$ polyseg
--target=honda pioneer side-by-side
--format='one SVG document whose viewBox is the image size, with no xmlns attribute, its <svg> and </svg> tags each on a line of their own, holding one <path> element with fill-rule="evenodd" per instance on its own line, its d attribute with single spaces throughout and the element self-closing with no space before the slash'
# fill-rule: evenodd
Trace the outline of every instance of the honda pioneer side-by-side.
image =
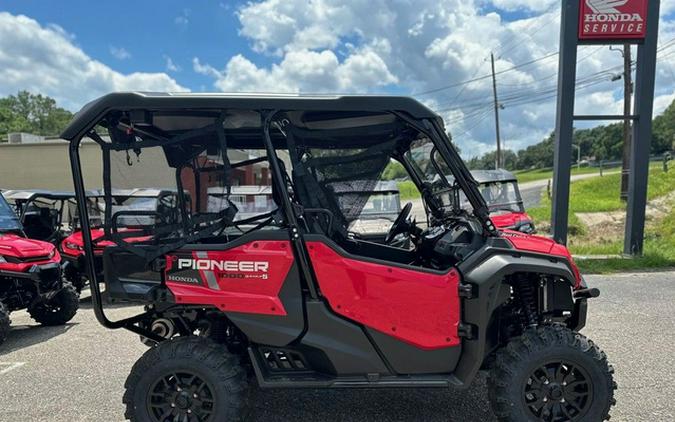
<svg viewBox="0 0 675 422">
<path fill-rule="evenodd" d="M 27 309 L 33 319 L 44 325 L 62 325 L 73 318 L 79 306 L 79 296 L 70 283 L 62 282 L 60 256 L 55 246 L 47 242 L 26 238 L 20 220 L 4 197 L 0 193 L 0 344 L 4 342 L 10 330 L 10 312 Z"/>
<path fill-rule="evenodd" d="M 85 105 L 61 136 L 70 141 L 70 157 L 78 202 L 85 203 L 85 188 L 78 146 L 85 137 L 101 145 L 105 210 L 102 239 L 112 243 L 101 251 L 106 293 L 113 299 L 144 305 L 145 312 L 120 320 L 111 320 L 102 302 L 95 267 L 95 246 L 85 212 L 81 211 L 83 244 L 96 317 L 107 328 L 125 328 L 154 343 L 135 364 L 125 384 L 126 417 L 134 421 L 224 421 L 245 419 L 252 388 L 379 388 L 468 387 L 481 369 L 489 371 L 488 388 L 494 414 L 503 421 L 599 421 L 607 418 L 614 399 L 613 370 L 602 350 L 578 331 L 585 326 L 588 300 L 599 292 L 586 284 L 566 247 L 546 238 L 496 228 L 476 182 L 450 143 L 440 117 L 412 98 L 373 96 L 280 96 L 215 94 L 114 93 Z M 158 149 L 175 175 L 176 190 L 190 192 L 192 206 L 178 196 L 177 219 L 159 219 L 126 232 L 121 221 L 129 217 L 159 217 L 154 210 L 114 210 L 112 194 L 114 180 L 131 180 L 154 155 L 143 151 Z M 391 159 L 401 163 L 420 192 L 428 218 L 423 226 L 410 219 L 412 204 L 405 204 L 387 232 L 364 239 L 349 230 L 370 200 L 363 192 L 374 190 Z M 271 186 L 272 207 L 241 220 L 231 189 L 243 180 Z M 128 169 L 111 166 L 111 159 L 135 150 L 139 161 Z M 220 208 L 208 201 L 208 190 L 225 193 Z M 341 186 L 359 181 L 359 195 L 343 195 Z M 232 160 L 234 150 L 247 150 L 245 161 Z M 470 206 L 462 209 L 460 195 L 465 195 Z M 97 135 L 107 130 L 109 140 Z M 141 234 L 148 238 L 131 242 Z"/>
<path fill-rule="evenodd" d="M 42 190 L 8 190 L 3 192 L 5 199 L 14 207 L 27 237 L 52 243 L 58 246 L 64 237 L 72 233 L 72 224 L 77 215 L 74 192 L 66 192 Z"/>
<path fill-rule="evenodd" d="M 513 230 L 530 234 L 535 232 L 535 228 L 533 220 L 527 213 L 524 206 L 517 179 L 514 174 L 503 169 L 495 170 L 475 170 L 471 171 L 473 177 L 479 184 L 479 189 L 490 211 L 490 218 L 497 228 Z"/>
<path fill-rule="evenodd" d="M 176 192 L 164 189 L 142 188 L 134 189 L 114 189 L 111 194 L 111 205 L 113 212 L 123 210 L 145 212 L 155 212 L 162 218 L 171 218 L 177 216 Z M 64 263 L 64 274 L 66 278 L 79 292 L 85 287 L 89 280 L 86 273 L 84 257 L 83 235 L 81 230 L 77 230 L 61 240 L 60 249 Z M 87 194 L 88 203 L 87 205 L 89 221 L 94 222 L 91 226 L 90 233 L 94 246 L 94 267 L 101 280 L 103 276 L 102 256 L 104 247 L 115 245 L 109 240 L 105 239 L 101 216 L 104 211 L 103 194 L 97 191 L 93 191 Z M 126 241 L 133 242 L 149 239 L 141 233 L 140 227 L 145 227 L 149 224 L 153 224 L 157 216 L 151 214 L 136 216 L 132 214 L 117 221 L 117 226 L 131 235 Z M 138 233 L 134 237 L 132 233 Z"/>
</svg>

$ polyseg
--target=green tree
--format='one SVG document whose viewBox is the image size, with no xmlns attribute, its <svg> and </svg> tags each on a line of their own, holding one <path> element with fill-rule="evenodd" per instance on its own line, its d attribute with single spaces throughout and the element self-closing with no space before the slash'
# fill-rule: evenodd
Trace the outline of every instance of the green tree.
<svg viewBox="0 0 675 422">
<path fill-rule="evenodd" d="M 56 101 L 50 97 L 39 94 L 33 94 L 27 91 L 20 91 L 15 95 L 4 98 L 0 98 L 0 134 L 4 135 L 11 132 L 26 132 L 41 135 L 58 135 L 65 127 L 72 117 L 72 113 L 56 105 Z"/>
<path fill-rule="evenodd" d="M 467 164 L 470 170 L 489 170 L 495 168 L 496 156 L 496 151 L 491 151 L 480 157 L 475 157 L 469 160 Z M 502 157 L 504 164 L 504 168 L 508 170 L 515 170 L 518 159 L 517 153 L 507 149 L 502 151 Z"/>
<path fill-rule="evenodd" d="M 656 117 L 653 122 L 653 136 L 651 148 L 653 153 L 658 154 L 675 149 L 675 101 L 673 101 L 662 114 Z"/>
</svg>

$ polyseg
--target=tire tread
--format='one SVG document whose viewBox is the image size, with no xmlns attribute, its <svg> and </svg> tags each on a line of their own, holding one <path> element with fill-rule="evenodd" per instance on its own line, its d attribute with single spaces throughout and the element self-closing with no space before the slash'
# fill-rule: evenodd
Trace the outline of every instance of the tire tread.
<svg viewBox="0 0 675 422">
<path fill-rule="evenodd" d="M 186 359 L 193 359 L 208 367 L 216 377 L 215 381 L 226 388 L 231 395 L 227 412 L 224 419 L 228 421 L 242 421 L 248 412 L 250 383 L 245 368 L 241 364 L 239 357 L 231 354 L 222 346 L 206 338 L 195 336 L 184 336 L 165 341 L 147 351 L 143 355 L 134 365 L 124 385 L 125 391 L 122 402 L 126 405 L 125 417 L 133 422 L 147 422 L 138 416 L 134 405 L 135 389 L 145 374 L 155 365 L 167 360 Z"/>
<path fill-rule="evenodd" d="M 505 422 L 522 420 L 514 412 L 516 406 L 512 403 L 511 396 L 514 384 L 513 380 L 521 365 L 527 362 L 532 355 L 552 347 L 561 347 L 581 352 L 594 360 L 602 372 L 603 378 L 610 396 L 601 412 L 602 420 L 608 420 L 611 407 L 615 404 L 614 391 L 618 387 L 613 378 L 614 369 L 608 362 L 606 354 L 602 351 L 588 338 L 561 325 L 546 325 L 526 329 L 521 336 L 513 339 L 504 347 L 498 351 L 489 375 L 489 396 L 492 408 L 499 421 Z"/>
</svg>

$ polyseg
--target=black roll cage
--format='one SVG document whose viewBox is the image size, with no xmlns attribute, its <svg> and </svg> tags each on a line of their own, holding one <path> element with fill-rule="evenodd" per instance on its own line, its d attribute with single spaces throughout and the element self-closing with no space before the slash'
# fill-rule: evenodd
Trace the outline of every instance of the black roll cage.
<svg viewBox="0 0 675 422">
<path fill-rule="evenodd" d="M 214 132 L 218 135 L 225 166 L 229 167 L 226 142 L 215 124 L 204 127 L 169 138 L 159 136 L 151 132 L 144 132 L 153 140 L 145 140 L 129 145 L 121 145 L 106 143 L 93 129 L 99 120 L 92 120 L 74 135 L 72 127 L 67 128 L 65 134 L 70 135 L 69 155 L 84 244 L 84 258 L 92 292 L 93 309 L 97 320 L 104 326 L 111 329 L 124 328 L 158 342 L 164 340 L 150 331 L 134 325 L 152 315 L 152 310 L 130 317 L 115 321 L 110 320 L 104 312 L 101 291 L 95 270 L 93 245 L 87 211 L 85 189 L 79 152 L 79 146 L 86 135 L 101 146 L 103 155 L 103 180 L 106 204 L 105 221 L 111 221 L 110 194 L 111 190 L 110 171 L 110 150 L 122 151 L 137 148 L 158 147 L 181 142 L 196 136 Z M 281 110 L 277 109 L 256 109 L 263 118 L 262 128 L 264 145 L 272 173 L 272 180 L 280 195 L 282 212 L 289 232 L 294 253 L 303 283 L 307 287 L 310 299 L 320 299 L 309 257 L 298 223 L 296 213 L 300 214 L 304 211 L 320 213 L 328 210 L 304 209 L 295 209 L 285 185 L 285 177 L 270 134 L 270 127 Z M 438 119 L 423 118 L 422 123 L 398 111 L 390 110 L 386 112 L 395 116 L 430 139 L 453 173 L 457 183 L 463 190 L 487 233 L 496 235 L 496 230 L 489 218 L 489 211 L 485 202 L 477 189 L 478 185 L 451 144 Z M 411 176 L 419 188 L 423 187 L 419 175 L 412 171 Z M 181 246 L 172 244 L 162 249 L 160 255 Z M 121 236 L 110 236 L 114 241 L 125 243 Z M 111 227 L 104 225 L 105 235 L 111 235 Z M 182 189 L 177 170 L 178 189 Z M 217 122 L 223 119 L 222 112 Z M 133 130 L 142 133 L 135 126 Z M 81 113 L 86 112 L 89 105 Z"/>
</svg>

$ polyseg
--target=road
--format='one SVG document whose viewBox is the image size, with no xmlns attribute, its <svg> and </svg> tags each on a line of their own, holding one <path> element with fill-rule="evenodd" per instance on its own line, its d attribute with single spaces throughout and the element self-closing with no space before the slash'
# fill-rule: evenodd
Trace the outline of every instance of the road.
<svg viewBox="0 0 675 422">
<path fill-rule="evenodd" d="M 82 309 L 72 323 L 64 327 L 51 328 L 39 327 L 23 312 L 12 314 L 14 324 L 8 341 L 0 347 L 0 395 L 2 402 L 0 421 L 120 421 L 124 419 L 121 401 L 124 381 L 133 363 L 145 350 L 135 335 L 128 332 L 107 330 L 97 324 L 90 305 L 83 298 Z M 587 277 L 589 284 L 600 288 L 603 294 L 591 303 L 588 327 L 583 331 L 604 349 L 615 367 L 618 385 L 617 405 L 612 412 L 612 421 L 675 421 L 675 401 L 671 400 L 675 392 L 675 312 L 675 272 Z M 252 421 L 492 421 L 485 390 L 485 380 L 481 378 L 465 391 L 423 389 L 419 390 L 333 391 L 303 390 L 263 391 L 257 394 Z M 110 314 L 116 318 L 133 313 L 131 308 L 113 308 Z"/>
</svg>

